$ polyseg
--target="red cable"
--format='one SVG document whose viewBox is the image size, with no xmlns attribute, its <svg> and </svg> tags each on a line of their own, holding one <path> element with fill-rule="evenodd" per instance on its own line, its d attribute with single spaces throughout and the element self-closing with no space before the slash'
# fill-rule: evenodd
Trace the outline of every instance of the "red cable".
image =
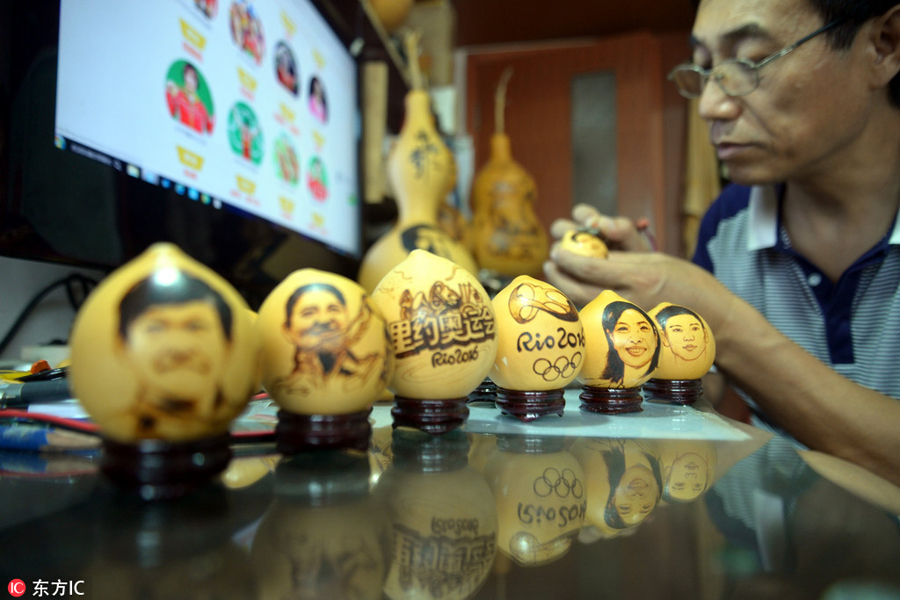
<svg viewBox="0 0 900 600">
<path fill-rule="evenodd" d="M 83 433 L 95 435 L 100 435 L 100 429 L 97 424 L 81 420 L 61 417 L 45 414 L 13 409 L 0 409 L 0 419 L 20 419 L 53 425 L 61 428 Z M 274 439 L 274 430 L 261 430 L 259 431 L 250 431 L 234 432 L 230 434 L 235 441 L 242 442 L 262 442 Z"/>
<path fill-rule="evenodd" d="M 99 435 L 99 426 L 93 423 L 80 420 L 61 417 L 40 413 L 35 413 L 22 410 L 10 409 L 2 409 L 0 412 L 0 418 L 12 418 L 51 424 L 62 428 L 84 433 Z"/>
</svg>

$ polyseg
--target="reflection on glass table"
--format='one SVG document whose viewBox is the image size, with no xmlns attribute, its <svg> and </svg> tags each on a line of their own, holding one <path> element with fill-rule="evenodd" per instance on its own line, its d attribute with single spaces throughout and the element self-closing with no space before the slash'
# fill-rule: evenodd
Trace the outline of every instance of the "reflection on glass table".
<svg viewBox="0 0 900 600">
<path fill-rule="evenodd" d="M 624 422 L 601 417 L 593 427 L 579 415 L 518 428 L 476 411 L 470 426 L 438 437 L 375 420 L 368 452 L 327 450 L 280 458 L 269 445 L 242 450 L 220 479 L 177 501 L 145 503 L 116 490 L 97 474 L 93 454 L 26 455 L 0 451 L 0 547 L 4 548 L 0 576 L 24 581 L 29 598 L 40 583 L 52 594 L 57 581 L 92 598 L 389 598 L 394 599 L 649 598 L 891 598 L 900 591 L 900 491 L 884 482 L 709 412 L 709 408 L 651 407 Z M 657 435 L 667 411 L 673 436 Z"/>
</svg>

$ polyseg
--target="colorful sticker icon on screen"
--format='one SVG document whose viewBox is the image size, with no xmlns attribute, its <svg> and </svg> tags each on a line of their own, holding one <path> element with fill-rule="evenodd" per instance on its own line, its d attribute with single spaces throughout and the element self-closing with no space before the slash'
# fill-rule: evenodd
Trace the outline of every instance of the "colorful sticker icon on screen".
<svg viewBox="0 0 900 600">
<path fill-rule="evenodd" d="M 296 185 L 299 180 L 300 168 L 297 153 L 287 134 L 283 133 L 276 139 L 274 148 L 275 156 L 275 167 L 278 178 L 292 185 Z"/>
<path fill-rule="evenodd" d="M 281 21 L 284 27 L 286 36 L 290 38 L 293 36 L 296 30 L 296 26 L 291 18 L 282 10 L 280 14 Z"/>
<path fill-rule="evenodd" d="M 180 19 L 180 25 L 183 37 L 187 43 L 194 47 L 194 54 L 196 54 L 198 58 L 202 58 L 201 54 L 205 47 L 206 43 L 206 38 L 196 29 L 189 24 L 184 19 Z"/>
<path fill-rule="evenodd" d="M 309 88 L 309 99 L 308 101 L 310 113 L 321 123 L 327 122 L 327 103 L 323 84 L 319 77 L 315 76 L 311 78 Z"/>
<path fill-rule="evenodd" d="M 325 143 L 325 139 L 323 135 L 317 131 L 313 131 L 312 136 L 314 141 L 316 152 L 320 152 Z"/>
<path fill-rule="evenodd" d="M 236 175 L 236 180 L 238 189 L 242 192 L 248 195 L 252 195 L 255 191 L 256 187 L 256 183 L 253 181 L 239 175 Z"/>
<path fill-rule="evenodd" d="M 318 69 L 323 69 L 326 63 L 325 58 L 322 53 L 315 49 L 312 51 L 313 57 Z"/>
<path fill-rule="evenodd" d="M 279 198 L 279 202 L 282 213 L 282 216 L 289 220 L 293 220 L 293 215 L 295 208 L 295 202 L 285 197 L 281 196 Z"/>
<path fill-rule="evenodd" d="M 284 103 L 279 103 L 279 112 L 276 118 L 280 120 L 280 122 L 293 124 L 295 120 L 295 113 L 288 105 Z"/>
<path fill-rule="evenodd" d="M 299 89 L 299 74 L 294 54 L 289 45 L 283 41 L 279 41 L 275 49 L 275 64 L 276 76 L 279 84 L 294 96 L 297 96 Z"/>
<path fill-rule="evenodd" d="M 253 100 L 257 86 L 257 80 L 245 70 L 238 66 L 238 79 L 242 88 L 242 92 L 249 100 Z"/>
<path fill-rule="evenodd" d="M 200 155 L 191 151 L 184 147 L 180 146 L 176 146 L 179 161 L 186 167 L 194 171 L 198 171 L 202 170 L 204 162 L 204 158 Z"/>
<path fill-rule="evenodd" d="M 179 60 L 171 63 L 166 77 L 165 88 L 165 97 L 169 113 L 174 119 L 197 133 L 206 134 L 212 133 L 215 122 L 213 101 L 208 84 L 195 65 L 185 60 Z"/>
<path fill-rule="evenodd" d="M 315 199 L 319 201 L 325 201 L 328 196 L 328 183 L 326 171 L 324 165 L 319 157 L 313 157 L 309 164 L 306 177 L 308 188 Z"/>
<path fill-rule="evenodd" d="M 265 43 L 262 24 L 255 6 L 245 0 L 239 0 L 232 3 L 230 11 L 230 26 L 232 40 L 239 49 L 251 57 L 257 65 L 261 63 L 265 48 Z"/>
<path fill-rule="evenodd" d="M 263 160 L 263 133 L 259 126 L 259 121 L 254 111 L 245 102 L 237 102 L 229 112 L 228 123 L 228 136 L 230 147 L 235 154 L 257 165 Z"/>
<path fill-rule="evenodd" d="M 216 15 L 218 11 L 218 0 L 195 0 L 194 3 L 197 9 L 208 19 L 213 19 Z"/>
</svg>

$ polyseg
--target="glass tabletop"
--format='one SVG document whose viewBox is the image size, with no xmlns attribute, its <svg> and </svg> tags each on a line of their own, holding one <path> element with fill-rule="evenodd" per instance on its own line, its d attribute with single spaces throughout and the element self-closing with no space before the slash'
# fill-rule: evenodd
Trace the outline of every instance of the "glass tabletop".
<svg viewBox="0 0 900 600">
<path fill-rule="evenodd" d="M 881 480 L 721 416 L 702 402 L 688 408 L 649 400 L 641 413 L 611 416 L 583 413 L 568 393 L 565 413 L 526 424 L 502 415 L 491 404 L 472 404 L 465 427 L 439 436 L 392 426 L 389 406 L 375 406 L 368 452 L 323 450 L 282 457 L 269 445 L 241 445 L 220 478 L 176 500 L 149 502 L 115 488 L 98 471 L 98 452 L 34 453 L 0 451 L 0 571 L 12 596 L 91 598 L 448 598 L 509 599 L 534 598 L 892 598 L 900 596 L 900 528 L 896 488 Z M 260 404 L 247 417 L 262 424 L 275 413 Z"/>
</svg>

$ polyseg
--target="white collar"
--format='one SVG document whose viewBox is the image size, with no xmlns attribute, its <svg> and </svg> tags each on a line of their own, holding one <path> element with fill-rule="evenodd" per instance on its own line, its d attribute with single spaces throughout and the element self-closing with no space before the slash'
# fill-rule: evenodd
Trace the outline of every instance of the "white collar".
<svg viewBox="0 0 900 600">
<path fill-rule="evenodd" d="M 778 188 L 772 184 L 763 186 L 753 186 L 750 192 L 748 212 L 749 216 L 749 232 L 747 246 L 748 251 L 752 251 L 775 247 L 778 237 Z M 900 210 L 895 218 L 893 230 L 887 242 L 891 245 L 900 245 Z"/>
<path fill-rule="evenodd" d="M 778 234 L 778 195 L 775 186 L 771 185 L 764 186 L 753 186 L 750 191 L 749 204 L 749 232 L 747 246 L 748 251 L 754 251 L 775 247 Z"/>
</svg>

